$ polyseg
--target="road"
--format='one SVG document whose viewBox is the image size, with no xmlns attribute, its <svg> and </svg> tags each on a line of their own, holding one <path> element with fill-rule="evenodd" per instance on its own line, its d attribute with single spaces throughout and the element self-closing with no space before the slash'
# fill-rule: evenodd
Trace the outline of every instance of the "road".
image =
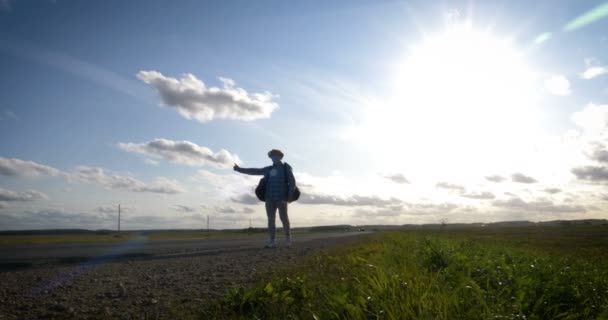
<svg viewBox="0 0 608 320">
<path fill-rule="evenodd" d="M 222 239 L 157 240 L 150 240 L 143 236 L 128 241 L 120 242 L 111 242 L 68 244 L 48 244 L 4 246 L 0 246 L 0 269 L 10 269 L 38 264 L 76 262 L 87 261 L 93 263 L 106 261 L 110 259 L 126 258 L 133 259 L 163 258 L 188 255 L 215 254 L 231 251 L 246 250 L 262 248 L 267 240 L 261 237 L 253 237 L 243 236 L 238 238 Z M 294 240 L 294 246 L 309 241 L 319 239 L 325 239 L 329 242 L 336 238 L 362 235 L 369 232 L 342 232 L 338 233 L 314 233 L 298 235 Z M 281 245 L 281 237 L 277 243 Z"/>
</svg>

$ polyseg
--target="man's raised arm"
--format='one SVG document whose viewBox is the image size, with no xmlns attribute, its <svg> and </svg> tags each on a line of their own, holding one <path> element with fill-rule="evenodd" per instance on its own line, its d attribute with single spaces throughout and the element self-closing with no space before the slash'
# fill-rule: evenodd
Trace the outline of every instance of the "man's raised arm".
<svg viewBox="0 0 608 320">
<path fill-rule="evenodd" d="M 266 171 L 266 168 L 242 168 L 235 164 L 233 168 L 234 170 L 240 173 L 251 175 L 265 175 Z"/>
</svg>

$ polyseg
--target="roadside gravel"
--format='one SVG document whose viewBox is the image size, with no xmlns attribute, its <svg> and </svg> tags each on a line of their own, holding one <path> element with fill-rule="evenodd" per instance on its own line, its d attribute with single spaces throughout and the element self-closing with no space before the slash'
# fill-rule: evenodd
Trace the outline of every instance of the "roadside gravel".
<svg viewBox="0 0 608 320">
<path fill-rule="evenodd" d="M 43 266 L 14 271 L 0 272 L 0 319 L 172 319 L 179 315 L 194 314 L 216 299 L 224 295 L 228 289 L 252 283 L 259 275 L 293 263 L 307 256 L 328 248 L 356 241 L 358 237 L 345 237 L 296 243 L 290 248 L 266 249 L 252 249 L 208 255 L 187 256 L 146 260 L 117 261 L 94 265 L 84 264 Z"/>
</svg>

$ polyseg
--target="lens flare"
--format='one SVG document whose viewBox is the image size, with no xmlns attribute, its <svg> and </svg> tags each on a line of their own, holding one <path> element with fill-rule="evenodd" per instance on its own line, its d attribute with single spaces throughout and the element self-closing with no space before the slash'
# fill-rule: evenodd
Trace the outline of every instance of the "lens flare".
<svg viewBox="0 0 608 320">
<path fill-rule="evenodd" d="M 576 30 L 586 26 L 590 24 L 600 20 L 607 16 L 608 16 L 608 1 L 607 3 L 602 4 L 570 21 L 563 29 L 563 31 L 567 32 Z"/>
</svg>

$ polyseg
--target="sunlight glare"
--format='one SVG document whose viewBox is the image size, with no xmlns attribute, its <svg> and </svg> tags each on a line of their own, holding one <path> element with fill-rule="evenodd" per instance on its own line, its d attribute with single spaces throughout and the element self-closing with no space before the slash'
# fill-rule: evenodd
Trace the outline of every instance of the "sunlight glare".
<svg viewBox="0 0 608 320">
<path fill-rule="evenodd" d="M 499 164 L 518 165 L 517 155 L 522 155 L 530 137 L 535 135 L 534 94 L 535 75 L 527 66 L 521 54 L 514 50 L 509 41 L 500 39 L 486 32 L 478 32 L 466 26 L 454 27 L 442 34 L 424 39 L 422 43 L 411 48 L 402 64 L 398 66 L 394 82 L 394 96 L 387 104 L 370 112 L 366 130 L 368 142 L 376 146 L 384 144 L 392 150 L 391 160 L 419 168 L 426 168 L 425 176 L 439 166 L 446 167 L 445 160 L 449 157 L 448 171 L 453 172 L 457 167 L 461 177 L 471 176 L 473 171 L 494 168 Z"/>
</svg>

